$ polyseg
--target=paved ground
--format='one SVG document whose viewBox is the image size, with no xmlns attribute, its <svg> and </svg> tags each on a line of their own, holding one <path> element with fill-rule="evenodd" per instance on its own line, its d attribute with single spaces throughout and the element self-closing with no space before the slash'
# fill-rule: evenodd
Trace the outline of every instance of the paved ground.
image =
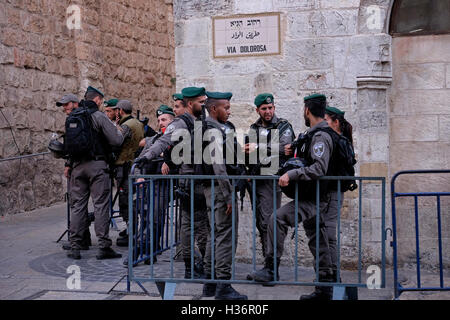
<svg viewBox="0 0 450 320">
<path fill-rule="evenodd" d="M 130 293 L 126 293 L 126 281 L 121 279 L 128 273 L 122 264 L 122 259 L 99 261 L 95 259 L 97 241 L 93 235 L 93 247 L 88 251 L 82 251 L 82 260 L 75 261 L 66 257 L 66 253 L 56 241 L 66 228 L 66 207 L 64 203 L 52 207 L 15 215 L 0 217 L 0 300 L 133 300 L 161 300 L 155 283 L 143 283 L 149 294 L 144 294 L 142 289 L 133 282 Z M 235 288 L 242 293 L 247 294 L 250 300 L 297 300 L 299 295 L 311 292 L 311 287 L 303 287 L 284 285 L 265 287 L 259 285 L 235 284 Z M 392 278 L 392 270 L 387 270 L 387 288 L 378 290 L 358 289 L 359 299 L 372 300 L 389 300 L 393 299 Z M 176 287 L 175 300 L 191 300 L 206 299 L 200 297 L 202 284 L 182 284 Z M 68 289 L 68 278 L 72 275 L 66 271 L 71 264 L 79 266 L 81 273 L 81 289 Z M 450 299 L 449 293 L 424 294 L 420 293 L 404 293 L 401 299 Z M 169 252 L 165 252 L 158 260 L 153 269 L 155 273 L 163 273 L 169 271 Z M 236 264 L 236 279 L 245 279 L 245 275 L 251 270 L 252 266 L 245 264 Z M 299 268 L 299 278 L 309 282 L 314 278 L 313 272 L 305 268 Z M 139 265 L 135 272 L 138 276 L 150 273 L 150 266 Z M 183 262 L 174 262 L 174 273 L 180 277 L 183 273 Z M 412 281 L 414 275 L 412 271 L 405 271 L 403 278 L 405 285 Z M 354 272 L 343 271 L 342 275 L 343 281 L 352 279 L 356 276 Z M 287 267 L 281 266 L 280 274 L 287 280 L 284 275 L 292 274 L 292 270 Z M 110 230 L 111 237 L 114 241 L 118 234 L 117 230 Z M 117 250 L 126 256 L 126 249 L 113 246 Z M 424 273 L 423 278 L 432 277 Z M 450 283 L 446 277 L 446 284 Z"/>
</svg>

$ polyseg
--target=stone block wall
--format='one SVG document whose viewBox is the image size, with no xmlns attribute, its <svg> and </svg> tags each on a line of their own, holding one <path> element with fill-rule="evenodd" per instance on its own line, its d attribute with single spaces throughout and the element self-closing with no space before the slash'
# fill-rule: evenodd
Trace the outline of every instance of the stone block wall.
<svg viewBox="0 0 450 320">
<path fill-rule="evenodd" d="M 358 159 L 357 175 L 389 177 L 389 131 L 388 98 L 391 73 L 391 37 L 385 33 L 386 17 L 391 0 L 266 0 L 227 0 L 202 2 L 202 6 L 196 5 L 197 1 L 174 0 L 177 90 L 193 85 L 203 86 L 212 91 L 233 91 L 231 122 L 245 132 L 258 117 L 253 104 L 254 97 L 261 92 L 272 92 L 275 96 L 276 114 L 291 121 L 297 134 L 306 129 L 303 118 L 303 97 L 313 92 L 325 93 L 330 104 L 347 112 L 345 117 L 353 124 L 355 145 Z M 212 17 L 262 13 L 279 12 L 281 16 L 281 54 L 273 56 L 214 59 L 212 45 Z M 381 255 L 381 186 L 374 183 L 364 183 L 362 189 L 362 262 L 367 264 L 378 262 Z M 346 194 L 343 206 L 341 231 L 342 251 L 342 263 L 349 267 L 357 267 L 359 227 L 357 221 L 359 217 L 358 191 Z M 248 245 L 251 241 L 251 212 L 248 205 L 241 215 L 238 254 L 242 260 L 251 257 Z M 302 264 L 311 265 L 312 260 L 302 228 L 300 228 L 299 259 Z M 295 249 L 290 232 L 285 247 L 287 253 L 284 258 L 292 262 Z"/>
<path fill-rule="evenodd" d="M 63 110 L 55 106 L 55 101 L 65 93 L 75 93 L 81 99 L 88 85 L 99 87 L 110 98 L 114 97 L 131 100 L 135 108 L 141 110 L 141 116 L 149 116 L 152 126 L 156 125 L 154 111 L 159 105 L 168 103 L 174 90 L 173 79 L 175 75 L 172 1 L 166 0 L 80 0 L 76 1 L 60 0 L 0 0 L 0 158 L 47 151 L 47 145 L 52 132 L 62 133 L 65 117 Z M 50 155 L 35 158 L 0 163 L 0 215 L 33 209 L 63 200 L 66 182 L 63 176 L 63 161 L 53 159 Z M 80 29 L 69 29 L 67 21 L 74 21 L 75 13 L 66 11 L 71 4 L 80 7 Z M 14 142 L 12 133 L 18 146 Z"/>
<path fill-rule="evenodd" d="M 450 169 L 450 163 L 449 108 L 450 88 L 448 80 L 450 60 L 450 35 L 431 35 L 429 36 L 401 37 L 393 39 L 393 84 L 391 100 L 391 144 L 390 162 L 392 173 L 400 170 L 431 169 Z M 415 228 L 417 220 L 420 238 L 419 244 L 419 255 L 422 265 L 435 267 L 439 262 L 437 199 L 433 196 L 426 199 L 420 197 L 417 204 L 417 218 L 415 212 L 415 204 L 413 199 L 399 199 L 397 206 L 399 210 L 397 214 L 400 227 L 398 237 L 401 263 L 412 264 L 416 262 L 416 249 Z M 432 174 L 428 175 L 401 176 L 396 183 L 398 192 L 435 192 L 450 191 L 450 174 Z M 449 252 L 449 235 L 450 198 L 440 197 L 443 264 L 450 267 Z"/>
</svg>

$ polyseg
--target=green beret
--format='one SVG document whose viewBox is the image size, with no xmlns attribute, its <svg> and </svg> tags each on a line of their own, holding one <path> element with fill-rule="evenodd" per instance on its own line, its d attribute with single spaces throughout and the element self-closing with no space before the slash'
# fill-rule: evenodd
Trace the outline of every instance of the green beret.
<svg viewBox="0 0 450 320">
<path fill-rule="evenodd" d="M 172 108 L 166 105 L 162 105 L 157 109 L 156 114 L 157 118 L 158 117 L 164 114 L 168 114 L 174 116 L 176 116 Z"/>
<path fill-rule="evenodd" d="M 304 98 L 304 100 L 305 102 L 309 100 L 315 99 L 326 100 L 326 96 L 322 94 L 316 93 L 311 95 L 310 95 Z"/>
<path fill-rule="evenodd" d="M 183 100 L 183 95 L 178 93 L 176 93 L 172 95 L 173 100 L 175 101 L 179 100 Z"/>
<path fill-rule="evenodd" d="M 262 93 L 264 94 L 259 94 L 255 99 L 254 104 L 258 107 L 263 104 L 270 104 L 274 102 L 274 98 L 272 94 L 268 93 Z"/>
<path fill-rule="evenodd" d="M 333 114 L 342 116 L 346 115 L 344 114 L 346 113 L 337 108 L 328 106 L 326 108 L 326 113 L 329 114 Z"/>
<path fill-rule="evenodd" d="M 104 98 L 104 94 L 102 92 L 95 88 L 91 86 L 89 86 L 86 91 L 86 93 L 89 92 L 93 91 L 99 94 Z"/>
<path fill-rule="evenodd" d="M 208 92 L 207 90 L 206 94 L 208 98 L 220 100 L 225 99 L 225 100 L 229 100 L 232 98 L 233 94 L 230 92 Z"/>
<path fill-rule="evenodd" d="M 112 107 L 116 106 L 119 101 L 119 100 L 114 98 L 112 99 L 111 99 L 107 101 L 104 102 L 104 106 L 107 107 Z"/>
<path fill-rule="evenodd" d="M 188 88 L 184 88 L 181 93 L 184 99 L 185 98 L 192 98 L 196 97 L 203 96 L 207 93 L 205 93 L 205 89 L 204 87 L 198 88 L 200 87 L 186 87 Z"/>
</svg>

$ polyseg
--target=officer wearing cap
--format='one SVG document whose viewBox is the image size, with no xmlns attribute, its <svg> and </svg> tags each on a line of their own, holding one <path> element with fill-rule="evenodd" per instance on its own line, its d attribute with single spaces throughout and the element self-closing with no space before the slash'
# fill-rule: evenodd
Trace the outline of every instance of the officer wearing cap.
<svg viewBox="0 0 450 320">
<path fill-rule="evenodd" d="M 255 99 L 256 111 L 260 118 L 255 123 L 251 125 L 249 135 L 251 141 L 244 146 L 245 153 L 249 155 L 250 163 L 248 166 L 250 175 L 258 175 L 262 174 L 261 167 L 261 162 L 267 162 L 266 158 L 270 157 L 270 165 L 278 161 L 278 165 L 272 174 L 275 174 L 283 162 L 288 159 L 289 154 L 285 154 L 284 147 L 294 141 L 295 137 L 291 124 L 286 119 L 278 118 L 275 114 L 275 107 L 273 94 L 268 93 L 258 94 Z M 273 180 L 256 180 L 256 224 L 261 238 L 262 250 L 264 256 L 266 249 L 267 228 L 268 220 L 273 212 Z M 282 194 L 281 189 L 276 185 L 276 208 L 280 208 Z M 278 153 L 272 154 L 271 149 L 278 143 Z M 275 129 L 278 133 L 278 139 L 272 135 Z M 253 159 L 257 159 L 256 163 L 251 163 Z"/>
<path fill-rule="evenodd" d="M 62 106 L 66 115 L 69 115 L 72 111 L 74 109 L 78 107 L 79 101 L 77 96 L 73 94 L 66 94 L 60 99 L 56 102 L 56 106 L 60 107 Z"/>
<path fill-rule="evenodd" d="M 98 241 L 99 251 L 96 257 L 100 260 L 105 259 L 116 258 L 122 256 L 111 249 L 112 242 L 109 236 L 109 204 L 111 188 L 110 178 L 108 174 L 109 168 L 108 162 L 109 148 L 112 146 L 120 146 L 123 142 L 123 136 L 107 117 L 105 114 L 99 111 L 99 107 L 103 104 L 104 94 L 99 90 L 93 87 L 89 86 L 85 94 L 85 99 L 80 102 L 80 106 L 76 111 L 84 112 L 85 109 L 89 113 L 91 121 L 92 144 L 93 145 L 90 155 L 82 155 L 72 156 L 71 161 L 72 170 L 70 183 L 71 187 L 70 194 L 72 202 L 71 205 L 71 215 L 70 234 L 71 250 L 67 257 L 80 260 L 81 256 L 79 250 L 81 249 L 85 228 L 88 222 L 88 205 L 89 197 L 92 197 L 95 219 L 95 230 Z"/>
<path fill-rule="evenodd" d="M 187 87 L 182 90 L 183 102 L 185 109 L 185 113 L 175 118 L 165 131 L 164 135 L 157 140 L 144 152 L 135 161 L 139 165 L 159 157 L 164 152 L 170 148 L 170 153 L 169 158 L 176 162 L 180 162 L 178 173 L 183 175 L 196 174 L 194 162 L 194 148 L 190 147 L 191 153 L 190 155 L 183 154 L 184 146 L 188 144 L 193 146 L 195 121 L 202 116 L 203 106 L 207 99 L 204 87 Z M 207 220 L 206 203 L 204 197 L 202 185 L 196 180 L 194 180 L 194 219 L 195 223 L 194 228 L 194 236 L 196 239 L 203 260 L 206 248 L 206 241 L 209 230 L 209 225 Z M 190 199 L 185 199 L 186 205 L 182 206 L 181 213 L 181 244 L 183 257 L 185 264 L 185 278 L 199 278 L 203 277 L 201 266 L 196 265 L 191 259 L 191 241 L 190 237 L 191 231 L 191 227 L 190 223 L 191 213 L 188 203 Z M 190 180 L 182 180 L 179 185 L 185 195 L 190 196 Z M 194 274 L 191 273 L 191 264 L 194 264 Z"/>
<path fill-rule="evenodd" d="M 118 118 L 119 118 L 118 127 L 125 130 L 129 129 L 130 133 L 126 137 L 118 155 L 117 159 L 114 164 L 115 170 L 116 185 L 119 192 L 119 211 L 123 221 L 128 222 L 128 177 L 131 167 L 133 161 L 140 142 L 144 137 L 144 128 L 143 124 L 132 116 L 133 107 L 129 100 L 119 100 L 116 105 L 111 107 L 113 110 L 117 110 Z M 128 236 L 126 232 L 122 232 L 117 240 L 117 245 L 122 246 L 128 246 Z"/>
<path fill-rule="evenodd" d="M 114 98 L 104 102 L 104 111 L 107 116 L 115 125 L 118 119 L 118 109 L 114 107 L 116 107 L 119 100 L 115 98 Z"/>
<path fill-rule="evenodd" d="M 186 112 L 185 107 L 183 101 L 183 95 L 179 93 L 175 93 L 172 97 L 174 102 L 173 112 L 178 116 L 183 114 Z"/>
<path fill-rule="evenodd" d="M 276 211 L 276 243 L 273 243 L 274 229 L 273 215 L 269 220 L 267 236 L 267 249 L 264 269 L 254 272 L 251 276 L 254 280 L 262 282 L 269 282 L 279 278 L 278 268 L 284 247 L 284 241 L 289 227 L 295 227 L 295 214 L 299 214 L 299 221 L 302 221 L 308 240 L 309 248 L 315 259 L 319 259 L 319 282 L 333 282 L 332 264 L 326 228 L 323 218 L 327 211 L 331 197 L 325 182 L 320 182 L 321 190 L 319 207 L 320 215 L 319 235 L 316 235 L 316 198 L 315 193 L 298 202 L 298 212 L 295 212 L 295 201 L 291 201 Z M 306 133 L 313 133 L 310 142 L 298 151 L 300 158 L 305 159 L 306 166 L 298 169 L 291 170 L 279 178 L 279 185 L 283 187 L 294 181 L 316 181 L 319 177 L 327 175 L 334 146 L 332 138 L 329 133 L 320 130 L 328 127 L 328 123 L 324 120 L 326 104 L 326 97 L 321 94 L 314 94 L 304 98 L 304 114 L 305 124 L 309 128 Z M 330 300 L 332 296 L 332 287 L 316 287 L 314 294 L 302 296 L 301 299 L 312 300 L 320 299 Z M 316 257 L 316 236 L 319 236 L 319 257 Z M 277 256 L 274 258 L 274 245 L 277 246 Z M 276 268 L 274 274 L 274 262 L 276 262 Z"/>
<path fill-rule="evenodd" d="M 74 94 L 66 94 L 60 99 L 56 103 L 56 107 L 63 107 L 64 112 L 68 115 L 75 109 L 79 107 L 79 102 L 78 97 Z M 89 228 L 90 223 L 88 221 L 88 224 L 83 235 L 83 238 L 81 248 L 83 250 L 88 250 L 92 244 L 91 239 Z M 70 160 L 65 162 L 64 176 L 68 179 L 68 192 L 70 193 L 71 186 L 70 184 L 71 164 Z M 71 248 L 70 244 L 65 244 L 62 246 L 64 250 L 70 250 Z M 62 145 L 62 149 L 64 149 L 63 144 Z M 61 151 L 64 152 L 64 150 Z"/>
<path fill-rule="evenodd" d="M 215 279 L 226 280 L 231 280 L 232 259 L 235 253 L 232 249 L 233 237 L 232 223 L 234 214 L 235 226 L 235 240 L 237 244 L 238 220 L 238 206 L 236 200 L 233 213 L 232 197 L 233 189 L 229 179 L 219 179 L 215 182 L 215 188 L 213 193 L 210 181 L 205 182 L 204 190 L 208 211 L 209 221 L 212 221 L 212 215 L 214 211 L 214 222 L 215 236 L 214 241 Z M 234 130 L 234 125 L 228 119 L 231 113 L 230 104 L 232 93 L 228 92 L 206 92 L 207 96 L 206 107 L 209 115 L 205 120 L 207 125 L 204 139 L 210 142 L 203 153 L 208 157 L 204 161 L 204 174 L 211 175 L 225 176 L 229 174 L 236 174 L 228 169 L 226 165 L 236 165 L 232 159 L 226 159 L 226 149 L 235 147 L 234 141 L 226 139 L 230 130 Z M 225 300 L 246 300 L 247 296 L 239 294 L 230 284 L 222 284 L 208 283 L 203 286 L 203 296 L 209 297 L 214 295 L 216 299 Z M 206 253 L 204 261 L 206 279 L 210 279 L 212 274 L 211 252 L 212 248 L 211 234 L 208 234 Z M 214 208 L 211 208 L 211 202 L 214 197 Z"/>
<path fill-rule="evenodd" d="M 169 202 L 169 186 L 165 180 L 156 180 L 154 186 L 155 194 L 159 196 L 159 200 L 155 201 L 155 220 L 159 223 L 153 225 L 154 227 L 154 251 L 159 250 L 160 248 L 160 240 L 162 237 L 164 230 L 165 216 Z M 156 141 L 162 137 L 167 127 L 173 120 L 175 116 L 173 109 L 166 105 L 162 105 L 156 110 L 156 114 L 159 130 L 156 135 L 142 139 L 139 145 L 144 149 L 139 153 L 139 157 L 144 155 Z M 148 175 L 159 174 L 169 174 L 169 170 L 166 164 L 167 171 L 163 173 L 164 159 L 162 153 L 160 157 L 156 158 L 151 161 L 147 162 L 140 167 L 136 167 L 135 172 L 136 175 L 140 175 L 144 174 Z M 128 265 L 128 258 L 124 258 L 123 265 Z M 137 178 L 138 183 L 146 181 L 142 178 Z M 144 263 L 149 264 L 151 260 L 147 259 Z M 153 262 L 157 261 L 156 256 L 155 255 Z"/>
</svg>

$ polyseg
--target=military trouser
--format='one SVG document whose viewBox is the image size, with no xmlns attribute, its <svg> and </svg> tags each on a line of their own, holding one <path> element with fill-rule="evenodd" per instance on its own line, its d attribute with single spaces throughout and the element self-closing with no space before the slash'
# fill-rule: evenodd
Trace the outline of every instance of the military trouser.
<svg viewBox="0 0 450 320">
<path fill-rule="evenodd" d="M 332 276 L 332 263 L 329 245 L 328 231 L 324 222 L 324 216 L 326 218 L 331 200 L 331 195 L 327 193 L 325 200 L 319 203 L 320 212 L 319 229 L 319 278 L 326 278 Z M 276 237 L 277 259 L 282 257 L 284 246 L 284 241 L 288 231 L 288 227 L 295 227 L 295 201 L 291 201 L 283 206 L 277 211 L 276 220 Z M 298 223 L 302 222 L 308 239 L 308 247 L 316 260 L 316 203 L 311 201 L 298 201 L 298 215 L 299 213 Z M 274 222 L 272 216 L 268 224 L 267 253 L 266 258 L 273 259 L 274 253 Z"/>
<path fill-rule="evenodd" d="M 327 211 L 324 215 L 324 220 L 326 231 L 329 241 L 329 245 L 330 253 L 332 264 L 333 273 L 337 273 L 337 263 L 338 258 L 337 249 L 338 251 L 337 244 L 337 226 L 338 208 L 339 210 L 338 203 L 338 193 L 334 191 L 330 192 L 331 199 L 330 197 L 330 203 Z M 341 200 L 340 207 L 342 210 L 342 204 L 344 200 L 344 193 L 341 193 Z"/>
<path fill-rule="evenodd" d="M 70 189 L 71 209 L 70 238 L 72 249 L 80 249 L 82 243 L 85 230 L 89 223 L 88 218 L 88 204 L 89 198 L 91 195 L 94 209 L 95 223 L 95 232 L 98 239 L 99 248 L 107 248 L 111 246 L 112 242 L 109 237 L 109 225 L 111 181 L 107 172 L 108 168 L 106 161 L 84 161 L 86 162 L 75 163 L 70 179 L 71 191 Z"/>
<path fill-rule="evenodd" d="M 194 239 L 197 243 L 198 248 L 203 258 L 205 254 L 206 249 L 207 237 L 209 233 L 209 225 L 207 213 L 205 208 L 200 209 L 196 209 L 194 201 Z M 191 211 L 183 208 L 181 210 L 181 230 L 180 235 L 181 239 L 182 255 L 185 261 L 191 259 Z M 195 181 L 194 193 L 199 195 L 203 195 L 203 186 Z"/>
<path fill-rule="evenodd" d="M 236 253 L 232 251 L 232 243 L 233 239 L 232 234 L 232 215 L 226 215 L 227 206 L 227 202 L 217 185 L 215 188 L 214 199 L 214 263 L 215 267 L 214 274 L 215 279 L 230 279 L 232 270 L 232 257 Z M 209 232 L 204 262 L 206 275 L 209 276 L 212 274 L 211 266 L 212 268 L 212 249 L 211 232 Z M 212 221 L 211 211 L 212 188 L 209 186 L 205 188 L 205 195 L 207 202 L 209 222 Z M 235 219 L 235 250 L 236 252 L 238 233 L 238 205 L 236 200 L 235 207 L 235 211 L 234 215 Z"/>
<path fill-rule="evenodd" d="M 256 226 L 260 234 L 263 253 L 264 257 L 267 250 L 267 228 L 270 218 L 274 212 L 273 207 L 273 202 L 274 198 L 273 191 L 273 180 L 256 180 L 256 189 L 255 191 L 256 197 L 255 201 L 256 205 Z M 277 181 L 275 182 L 276 190 L 276 209 L 279 209 L 281 205 L 281 201 L 282 193 Z"/>
<path fill-rule="evenodd" d="M 117 189 L 119 193 L 118 199 L 119 209 L 119 213 L 122 218 L 124 222 L 128 222 L 128 178 L 130 167 L 131 166 L 127 163 L 116 167 L 117 170 L 116 175 L 116 183 Z"/>
</svg>

